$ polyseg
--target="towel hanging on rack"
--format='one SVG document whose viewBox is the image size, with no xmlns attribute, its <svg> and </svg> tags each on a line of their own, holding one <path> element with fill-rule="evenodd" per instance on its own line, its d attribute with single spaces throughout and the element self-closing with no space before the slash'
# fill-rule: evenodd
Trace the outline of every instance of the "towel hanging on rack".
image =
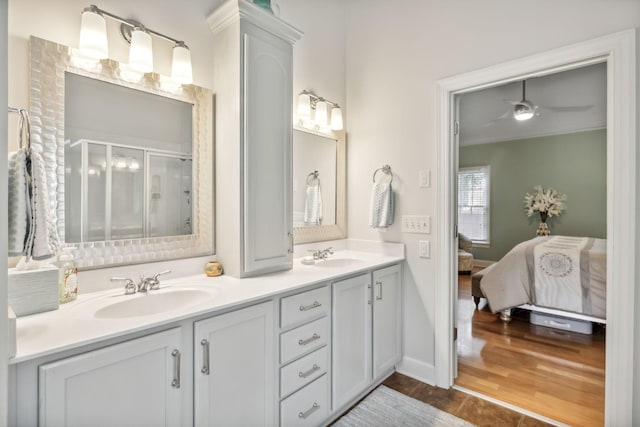
<svg viewBox="0 0 640 427">
<path fill-rule="evenodd" d="M 384 165 L 383 167 L 376 170 L 373 175 L 373 186 L 371 196 L 371 202 L 369 220 L 369 226 L 373 228 L 386 230 L 387 227 L 393 224 L 394 220 L 394 195 L 392 187 L 393 175 L 389 165 Z M 378 183 L 376 180 L 377 175 L 382 170 L 386 178 L 383 183 L 382 178 Z"/>
<path fill-rule="evenodd" d="M 319 225 L 322 223 L 323 215 L 323 210 L 322 195 L 319 176 L 319 171 L 315 171 L 307 175 L 306 184 L 304 220 L 304 225 Z"/>
<path fill-rule="evenodd" d="M 19 150 L 9 154 L 8 176 L 8 204 L 9 226 L 8 251 L 11 256 L 24 255 L 29 261 L 32 257 L 37 260 L 46 259 L 56 255 L 59 247 L 59 239 L 56 226 L 50 211 L 50 205 L 48 197 L 45 164 L 41 155 L 30 147 L 30 124 L 28 112 L 24 109 L 9 108 L 9 112 L 20 114 L 19 133 Z"/>
</svg>

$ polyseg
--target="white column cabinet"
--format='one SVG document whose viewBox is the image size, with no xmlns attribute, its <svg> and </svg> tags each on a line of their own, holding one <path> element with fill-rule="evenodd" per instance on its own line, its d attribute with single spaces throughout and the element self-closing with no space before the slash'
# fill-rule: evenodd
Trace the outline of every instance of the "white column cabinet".
<svg viewBox="0 0 640 427">
<path fill-rule="evenodd" d="M 350 401 L 370 384 L 372 380 L 372 337 L 371 333 L 372 315 L 371 275 L 367 273 L 344 280 L 334 282 L 332 286 L 333 302 L 332 342 L 333 346 L 332 385 L 332 409 L 336 410 Z"/>
<path fill-rule="evenodd" d="M 334 412 L 349 403 L 375 381 L 392 371 L 401 356 L 400 301 L 401 277 L 401 265 L 392 266 L 333 283 L 333 360 L 332 399 Z"/>
<path fill-rule="evenodd" d="M 216 205 L 225 207 L 218 210 L 216 236 L 218 257 L 225 267 L 225 273 L 237 277 L 243 277 L 292 268 L 293 247 L 292 220 L 292 75 L 293 44 L 303 33 L 268 12 L 245 0 L 230 0 L 211 14 L 207 19 L 214 36 L 214 90 L 216 98 Z"/>
<path fill-rule="evenodd" d="M 39 425 L 56 427 L 113 426 L 178 426 L 182 424 L 182 399 L 180 377 L 182 350 L 181 328 L 176 328 L 163 332 L 154 334 L 39 366 Z"/>
<path fill-rule="evenodd" d="M 275 373 L 277 366 L 274 347 L 274 312 L 273 301 L 264 303 L 200 321 L 194 322 L 194 385 L 194 423 L 196 427 L 207 426 L 270 426 L 275 424 Z"/>
</svg>

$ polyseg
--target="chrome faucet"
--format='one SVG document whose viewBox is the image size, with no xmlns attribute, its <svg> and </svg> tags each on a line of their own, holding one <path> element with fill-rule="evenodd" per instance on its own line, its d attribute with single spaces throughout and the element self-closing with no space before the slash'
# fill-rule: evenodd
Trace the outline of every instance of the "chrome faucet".
<svg viewBox="0 0 640 427">
<path fill-rule="evenodd" d="M 159 289 L 160 282 L 158 277 L 161 275 L 167 274 L 171 272 L 171 270 L 167 270 L 162 272 L 157 273 L 150 277 L 144 277 L 144 275 L 141 275 L 139 283 L 136 285 L 132 280 L 128 278 L 118 277 L 112 277 L 110 281 L 125 281 L 125 295 L 135 294 L 137 292 L 146 292 L 149 290 L 154 290 Z"/>
<path fill-rule="evenodd" d="M 323 260 L 327 258 L 328 256 L 333 254 L 332 247 L 329 247 L 325 249 L 320 249 L 313 251 L 313 259 L 317 261 L 318 260 Z"/>
</svg>

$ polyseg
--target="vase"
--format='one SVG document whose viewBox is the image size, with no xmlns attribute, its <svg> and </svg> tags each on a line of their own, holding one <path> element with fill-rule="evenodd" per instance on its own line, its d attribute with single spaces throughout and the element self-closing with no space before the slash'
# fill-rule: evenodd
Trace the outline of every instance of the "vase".
<svg viewBox="0 0 640 427">
<path fill-rule="evenodd" d="M 547 212 L 540 212 L 540 215 L 541 221 L 537 230 L 536 233 L 537 236 L 548 236 L 552 233 L 550 233 L 550 229 L 548 226 L 546 222 L 548 216 Z"/>
</svg>

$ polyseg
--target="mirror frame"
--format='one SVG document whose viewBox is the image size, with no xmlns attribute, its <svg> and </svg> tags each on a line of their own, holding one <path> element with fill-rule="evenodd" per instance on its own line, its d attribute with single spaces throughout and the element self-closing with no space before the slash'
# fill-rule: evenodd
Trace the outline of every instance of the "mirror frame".
<svg viewBox="0 0 640 427">
<path fill-rule="evenodd" d="M 346 219 L 346 135 L 344 131 L 332 131 L 325 133 L 312 130 L 300 126 L 294 125 L 293 127 L 294 131 L 299 131 L 316 135 L 325 138 L 336 140 L 336 224 L 302 227 L 294 227 L 294 244 L 299 244 L 347 238 Z"/>
<path fill-rule="evenodd" d="M 65 82 L 65 73 L 68 72 L 193 104 L 192 136 L 193 174 L 193 211 L 193 234 L 187 235 L 76 243 L 64 243 L 64 246 L 74 247 L 74 257 L 77 267 L 85 269 L 150 262 L 212 254 L 214 250 L 213 219 L 214 182 L 213 177 L 213 94 L 211 90 L 193 85 L 179 86 L 166 77 L 153 73 L 146 74 L 138 81 L 133 82 L 124 79 L 122 74 L 128 67 L 110 59 L 102 60 L 91 69 L 83 67 L 74 59 L 78 57 L 77 50 L 54 42 L 30 36 L 30 91 L 31 147 L 42 153 L 45 160 L 49 198 L 52 216 L 56 222 L 60 240 L 64 242 L 65 210 L 64 198 Z"/>
</svg>

